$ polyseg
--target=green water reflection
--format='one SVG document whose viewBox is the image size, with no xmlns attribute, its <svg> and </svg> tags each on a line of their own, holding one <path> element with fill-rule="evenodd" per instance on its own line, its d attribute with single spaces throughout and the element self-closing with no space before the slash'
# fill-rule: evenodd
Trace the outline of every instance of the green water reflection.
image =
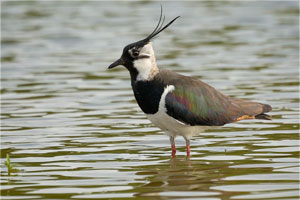
<svg viewBox="0 0 300 200">
<path fill-rule="evenodd" d="M 176 139 L 178 154 L 174 160 L 170 158 L 170 146 L 168 138 L 148 121 L 135 102 L 130 86 L 129 72 L 121 68 L 111 71 L 106 71 L 107 65 L 120 56 L 123 46 L 146 36 L 155 26 L 161 6 L 155 2 L 129 2 L 65 1 L 61 2 L 43 1 L 3 1 L 1 5 L 1 160 L 1 199 L 201 199 L 205 200 L 266 199 L 299 199 L 299 7 L 296 1 L 280 2 L 162 2 L 167 19 L 181 15 L 178 22 L 153 42 L 159 67 L 198 78 L 210 84 L 227 95 L 254 100 L 272 105 L 272 121 L 243 121 L 220 128 L 209 130 L 195 137 L 191 142 L 191 159 L 185 159 L 185 141 L 180 138 Z M 5 161 L 8 153 L 16 169 L 9 177 Z"/>
</svg>

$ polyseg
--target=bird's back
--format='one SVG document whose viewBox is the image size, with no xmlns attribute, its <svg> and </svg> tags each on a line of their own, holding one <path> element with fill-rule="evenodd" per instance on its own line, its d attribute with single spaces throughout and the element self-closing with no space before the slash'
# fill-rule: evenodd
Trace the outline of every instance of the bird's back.
<svg viewBox="0 0 300 200">
<path fill-rule="evenodd" d="M 209 85 L 199 80 L 189 77 L 167 70 L 161 70 L 155 77 L 155 82 L 159 83 L 165 87 L 169 85 L 174 85 L 175 89 L 166 95 L 165 104 L 168 115 L 188 125 L 194 125 L 217 126 L 245 119 L 271 119 L 265 113 L 270 111 L 272 109 L 270 105 L 240 99 L 227 96 L 218 91 Z"/>
</svg>

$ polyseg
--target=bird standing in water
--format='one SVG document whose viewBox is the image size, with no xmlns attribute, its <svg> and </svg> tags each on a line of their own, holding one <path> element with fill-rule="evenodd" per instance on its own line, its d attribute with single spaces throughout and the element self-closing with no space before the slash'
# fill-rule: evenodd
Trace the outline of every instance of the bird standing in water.
<svg viewBox="0 0 300 200">
<path fill-rule="evenodd" d="M 264 113 L 271 111 L 272 107 L 269 105 L 231 97 L 224 95 L 209 85 L 197 79 L 179 74 L 168 70 L 162 70 L 158 68 L 151 40 L 175 21 L 179 16 L 175 18 L 163 27 L 165 17 L 162 17 L 162 8 L 160 18 L 156 27 L 152 33 L 144 39 L 126 46 L 123 50 L 121 57 L 110 65 L 109 69 L 122 65 L 128 69 L 131 77 L 131 83 L 135 98 L 139 106 L 151 122 L 162 130 L 169 136 L 172 150 L 172 157 L 175 157 L 176 149 L 174 140 L 176 136 L 183 136 L 186 142 L 187 154 L 188 158 L 190 155 L 190 140 L 193 135 L 200 133 L 210 127 L 221 126 L 225 124 L 247 119 L 260 119 L 271 120 L 270 116 Z"/>
</svg>

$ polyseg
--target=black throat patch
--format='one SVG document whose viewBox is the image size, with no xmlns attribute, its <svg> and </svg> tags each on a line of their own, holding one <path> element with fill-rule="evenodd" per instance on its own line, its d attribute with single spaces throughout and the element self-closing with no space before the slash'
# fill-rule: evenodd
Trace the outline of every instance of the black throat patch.
<svg viewBox="0 0 300 200">
<path fill-rule="evenodd" d="M 132 86 L 134 93 L 134 95 L 136 99 L 138 104 L 144 113 L 149 114 L 154 114 L 158 111 L 159 107 L 159 103 L 162 95 L 164 91 L 164 87 L 165 87 L 164 83 L 154 78 L 153 80 L 147 81 L 132 81 Z"/>
</svg>

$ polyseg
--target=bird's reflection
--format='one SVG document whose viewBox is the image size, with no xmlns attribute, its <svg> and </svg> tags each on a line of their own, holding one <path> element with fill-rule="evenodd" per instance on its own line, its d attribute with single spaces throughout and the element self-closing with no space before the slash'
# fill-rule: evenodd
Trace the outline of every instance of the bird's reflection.
<svg viewBox="0 0 300 200">
<path fill-rule="evenodd" d="M 147 171 L 141 171 L 136 174 L 141 175 L 148 175 L 147 179 L 148 181 L 147 183 L 139 187 L 139 192 L 135 195 L 140 197 L 149 196 L 156 196 L 160 193 L 168 192 L 173 191 L 206 191 L 204 192 L 210 191 L 211 185 L 223 178 L 224 174 L 220 171 L 225 168 L 228 168 L 229 163 L 224 162 L 217 165 L 213 165 L 209 162 L 195 160 L 184 157 L 178 157 L 168 159 L 163 162 L 159 165 L 155 166 L 152 168 L 147 167 Z"/>
<path fill-rule="evenodd" d="M 181 158 L 183 157 L 173 157 L 169 160 L 170 166 L 172 169 L 176 169 L 176 168 L 178 164 L 180 168 L 180 166 L 186 165 L 187 168 L 190 168 L 191 166 L 191 162 L 189 157 Z"/>
</svg>

